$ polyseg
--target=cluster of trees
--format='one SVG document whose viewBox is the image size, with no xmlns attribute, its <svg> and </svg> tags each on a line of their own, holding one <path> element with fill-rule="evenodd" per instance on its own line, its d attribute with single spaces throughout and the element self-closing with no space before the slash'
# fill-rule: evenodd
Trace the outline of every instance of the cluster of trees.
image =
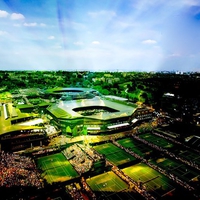
<svg viewBox="0 0 200 200">
<path fill-rule="evenodd" d="M 185 87 L 187 86 L 188 91 L 192 91 L 189 88 L 189 84 L 192 80 L 193 85 L 200 85 L 196 83 L 197 79 L 193 77 L 192 78 L 187 75 L 164 74 L 160 73 L 134 72 L 104 72 L 72 71 L 0 71 L 1 91 L 9 91 L 12 93 L 16 92 L 20 88 L 37 88 L 44 89 L 58 87 L 86 87 L 95 89 L 104 95 L 114 95 L 126 98 L 133 102 L 137 102 L 139 101 L 146 104 L 150 104 L 155 106 L 159 104 L 160 100 L 165 92 L 171 92 L 176 94 L 185 93 Z"/>
</svg>

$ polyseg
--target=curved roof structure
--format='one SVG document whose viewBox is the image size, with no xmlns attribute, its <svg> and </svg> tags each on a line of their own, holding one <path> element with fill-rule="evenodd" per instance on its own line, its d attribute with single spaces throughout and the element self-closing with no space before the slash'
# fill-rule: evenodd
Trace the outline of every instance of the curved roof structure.
<svg viewBox="0 0 200 200">
<path fill-rule="evenodd" d="M 135 112 L 136 106 L 131 105 L 127 105 L 120 103 L 119 103 L 102 98 L 98 96 L 88 99 L 83 99 L 66 101 L 62 101 L 47 108 L 48 111 L 52 113 L 55 117 L 60 118 L 64 118 L 68 119 L 79 118 L 83 117 L 86 118 L 90 118 L 102 120 L 106 120 L 116 118 L 130 116 Z"/>
</svg>

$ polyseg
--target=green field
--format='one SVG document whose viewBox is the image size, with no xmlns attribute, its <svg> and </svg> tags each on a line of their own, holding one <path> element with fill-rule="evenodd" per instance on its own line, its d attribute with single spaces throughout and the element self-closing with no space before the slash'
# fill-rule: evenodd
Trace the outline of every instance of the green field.
<svg viewBox="0 0 200 200">
<path fill-rule="evenodd" d="M 145 164 L 141 163 L 140 163 L 133 166 L 122 169 L 123 172 L 130 177 L 135 181 L 139 183 L 139 182 L 143 184 L 143 186 L 145 186 L 147 191 L 158 197 L 160 197 L 171 191 L 172 191 L 176 188 L 175 187 L 172 181 L 167 177 L 166 177 L 157 171 L 151 168 Z"/>
<path fill-rule="evenodd" d="M 50 155 L 43 157 L 37 159 L 36 161 L 38 168 L 39 168 L 43 171 L 42 176 L 43 178 L 47 180 L 48 183 L 59 182 L 61 182 L 69 180 L 74 178 L 78 176 L 78 174 L 67 159 L 65 157 L 62 153 L 58 153 L 56 154 Z"/>
<path fill-rule="evenodd" d="M 169 158 L 160 158 L 154 161 L 150 161 L 154 164 L 155 164 L 161 168 L 162 168 L 178 177 L 182 180 L 187 182 L 192 180 L 199 176 L 199 171 L 195 169 L 190 167 L 190 166 L 184 164 L 177 160 L 173 160 Z"/>
<path fill-rule="evenodd" d="M 174 147 L 174 144 L 166 139 L 152 134 L 150 133 L 146 133 L 144 134 L 140 134 L 139 137 L 151 143 L 161 147 L 164 148 L 168 149 Z"/>
<path fill-rule="evenodd" d="M 118 192 L 122 191 L 126 189 L 128 189 L 129 186 L 114 173 L 115 172 L 110 171 L 93 177 L 92 178 L 88 178 L 86 181 L 90 187 L 93 191 L 110 192 L 110 191 L 114 192 Z"/>
<path fill-rule="evenodd" d="M 143 157 L 149 153 L 152 152 L 152 149 L 141 142 L 137 141 L 132 138 L 123 138 L 125 139 L 121 139 L 117 140 L 118 143 L 124 147 L 129 149 L 139 155 Z"/>
<path fill-rule="evenodd" d="M 129 185 L 126 183 L 115 174 L 114 172 L 110 171 L 96 176 L 86 179 L 87 184 L 89 185 L 93 192 L 94 191 L 97 196 L 98 194 L 97 199 L 112 200 L 144 200 L 139 193 L 138 194 L 135 190 L 129 189 Z"/>
<path fill-rule="evenodd" d="M 105 143 L 100 145 L 94 146 L 94 149 L 100 153 L 101 154 L 105 155 L 107 159 L 115 165 L 117 166 L 137 160 L 136 159 L 136 158 L 127 153 L 123 150 L 111 143 Z"/>
</svg>

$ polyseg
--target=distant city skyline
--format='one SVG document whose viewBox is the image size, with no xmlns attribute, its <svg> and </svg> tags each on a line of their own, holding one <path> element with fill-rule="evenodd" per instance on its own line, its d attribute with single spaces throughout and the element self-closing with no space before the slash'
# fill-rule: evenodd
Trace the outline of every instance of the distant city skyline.
<svg viewBox="0 0 200 200">
<path fill-rule="evenodd" d="M 34 1 L 20 0 L 1 0 L 0 5 L 0 55 L 1 59 L 0 66 L 0 70 L 62 70 L 71 71 L 76 70 L 99 71 L 184 71 L 200 71 L 200 0 L 150 0 L 67 0 L 38 0 Z"/>
</svg>

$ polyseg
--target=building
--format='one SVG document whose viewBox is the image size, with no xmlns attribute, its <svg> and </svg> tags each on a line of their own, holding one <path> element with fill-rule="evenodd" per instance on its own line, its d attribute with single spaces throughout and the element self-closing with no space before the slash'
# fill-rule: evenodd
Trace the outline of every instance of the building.
<svg viewBox="0 0 200 200">
<path fill-rule="evenodd" d="M 107 99 L 103 96 L 99 95 L 98 91 L 87 89 L 82 90 L 79 88 L 68 89 L 64 88 L 63 90 L 59 89 L 59 92 L 62 93 L 62 96 L 58 102 L 49 106 L 47 109 L 47 113 L 48 113 L 51 119 L 57 126 L 61 127 L 62 133 L 73 136 L 104 133 L 111 133 L 112 131 L 128 129 L 133 126 L 135 122 L 152 118 L 153 109 L 144 108 L 138 108 L 137 105 L 122 101 L 122 102 Z M 63 96 L 67 96 L 69 98 L 63 98 Z"/>
<path fill-rule="evenodd" d="M 12 103 L 5 103 L 7 104 L 2 104 L 0 107 L 0 112 L 1 114 L 0 118 L 1 122 L 0 127 L 0 150 L 14 151 L 23 150 L 21 149 L 31 148 L 35 146 L 41 146 L 46 140 L 46 133 L 45 128 L 43 125 L 43 121 L 37 114 L 33 114 L 23 113 L 18 109 L 14 107 Z"/>
</svg>

